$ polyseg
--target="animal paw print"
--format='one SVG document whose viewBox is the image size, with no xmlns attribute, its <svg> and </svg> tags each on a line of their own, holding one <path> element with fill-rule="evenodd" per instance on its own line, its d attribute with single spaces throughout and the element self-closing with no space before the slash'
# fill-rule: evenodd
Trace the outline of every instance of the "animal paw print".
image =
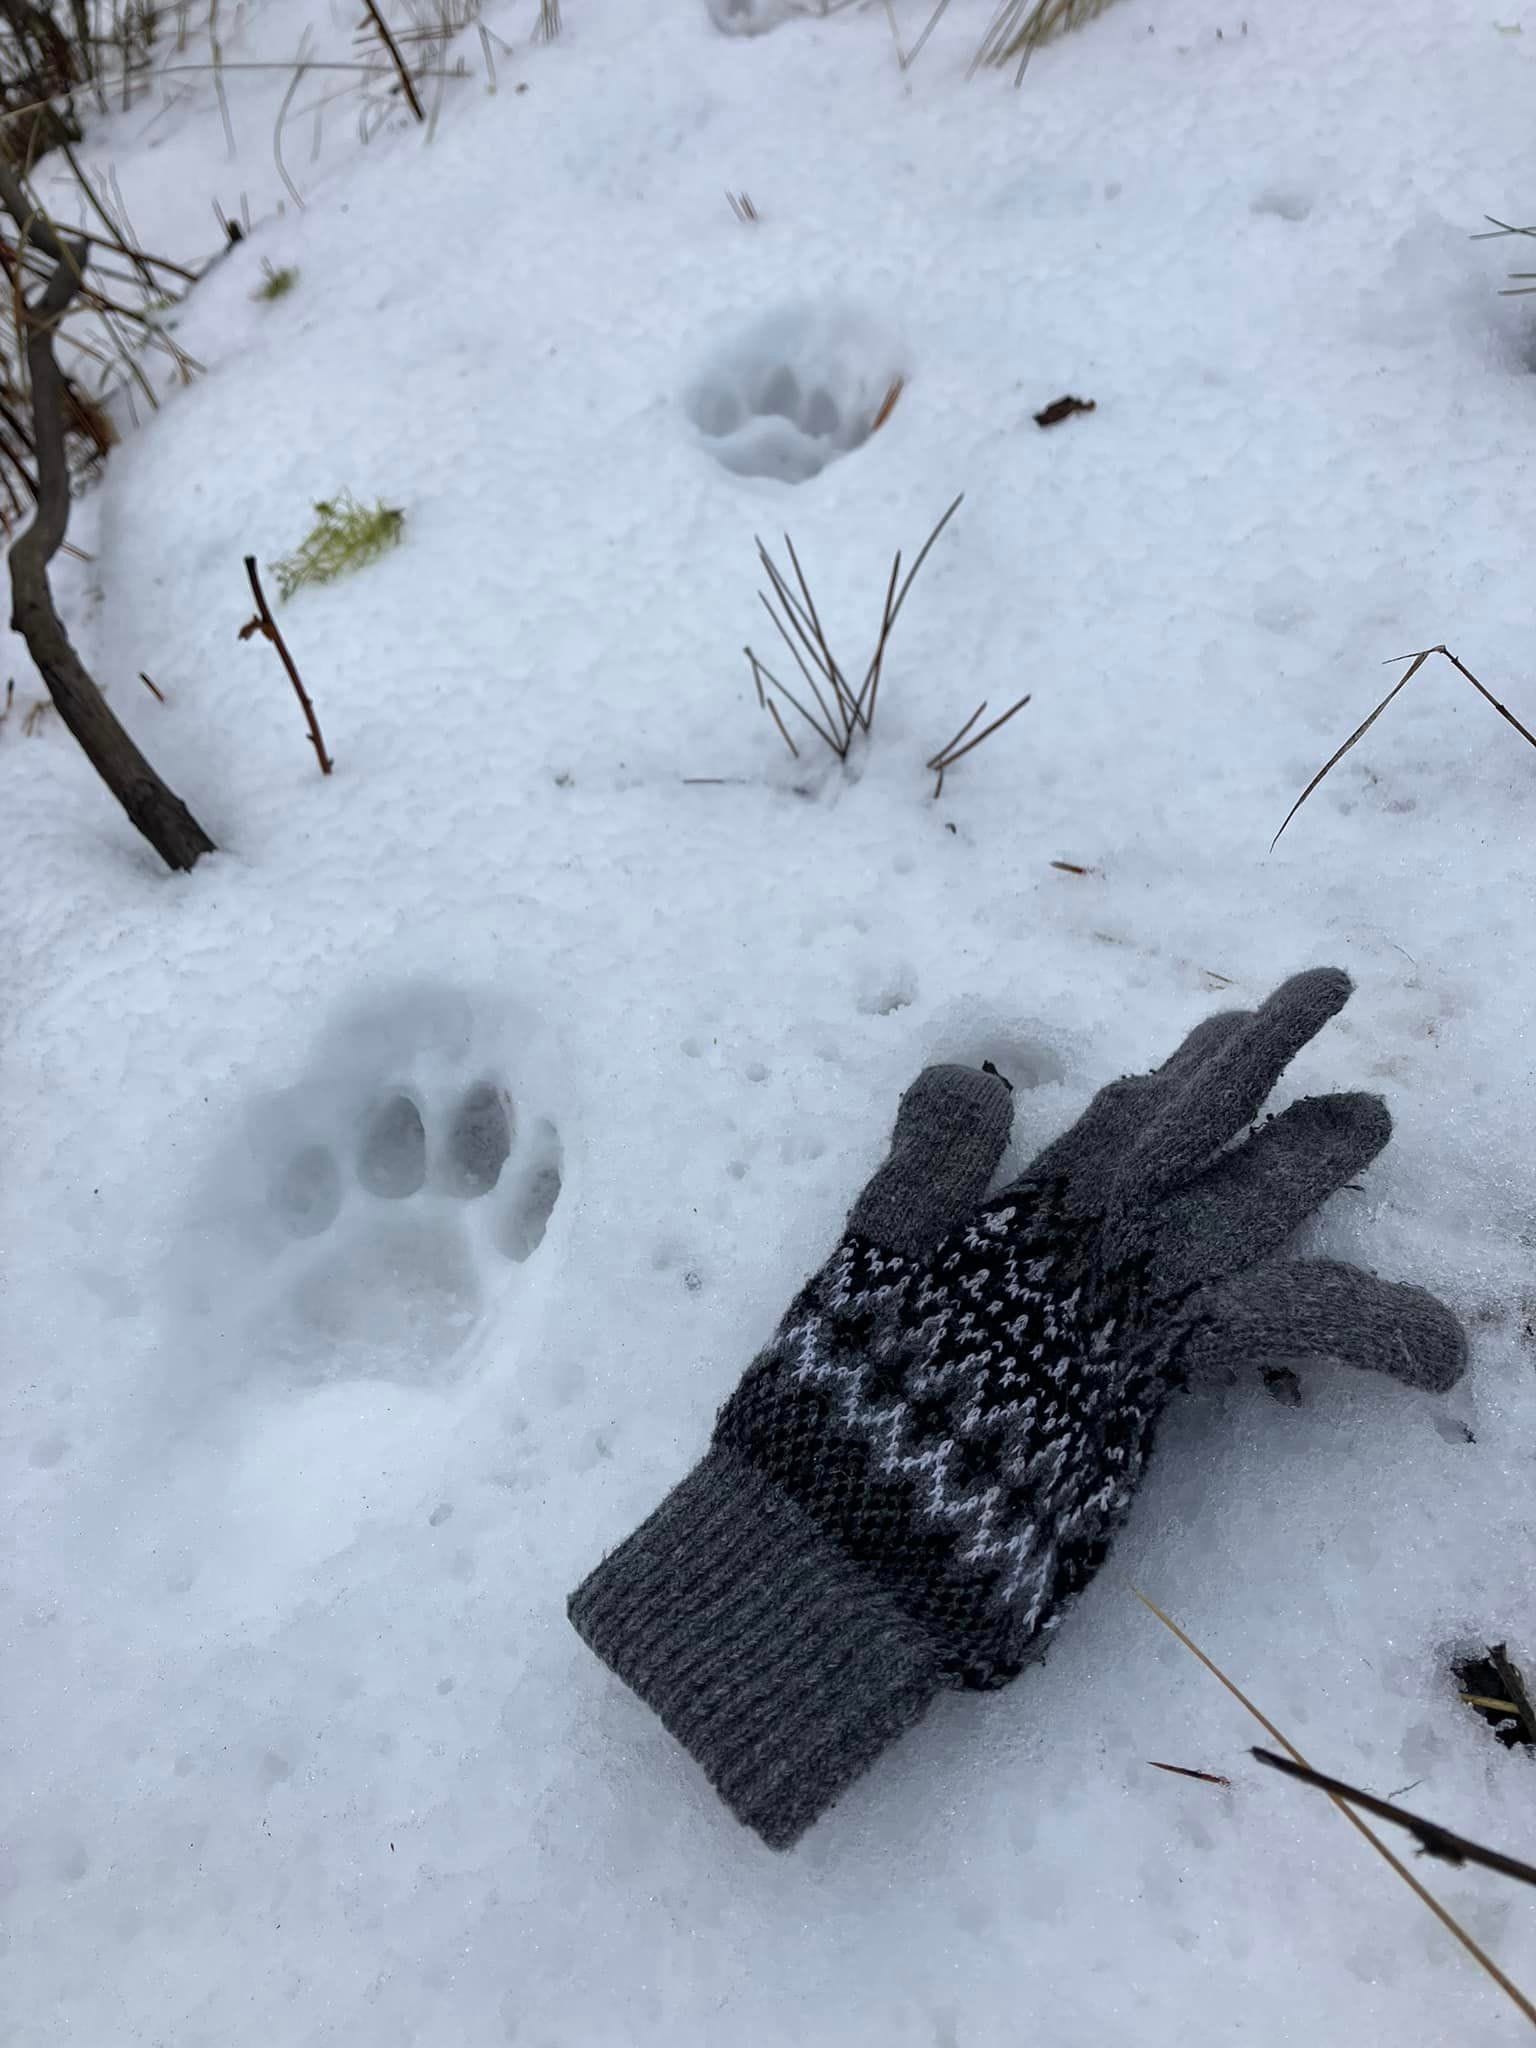
<svg viewBox="0 0 1536 2048">
<path fill-rule="evenodd" d="M 506 1053 L 469 1000 L 452 990 L 418 989 L 353 1012 L 332 1031 L 304 1081 L 248 1105 L 244 1137 L 213 1175 L 222 1212 L 195 1245 L 202 1313 L 234 1328 L 246 1363 L 304 1383 L 366 1376 L 417 1382 L 454 1375 L 505 1278 L 539 1252 L 562 1192 L 562 1149 L 556 1123 L 538 1108 L 539 1087 L 513 1085 L 503 1063 Z"/>
<path fill-rule="evenodd" d="M 745 477 L 765 477 L 793 484 L 804 482 L 867 440 L 901 372 L 895 345 L 866 319 L 848 310 L 801 305 L 784 308 L 755 324 L 718 353 L 685 394 L 685 410 L 711 455 L 728 471 Z"/>
</svg>

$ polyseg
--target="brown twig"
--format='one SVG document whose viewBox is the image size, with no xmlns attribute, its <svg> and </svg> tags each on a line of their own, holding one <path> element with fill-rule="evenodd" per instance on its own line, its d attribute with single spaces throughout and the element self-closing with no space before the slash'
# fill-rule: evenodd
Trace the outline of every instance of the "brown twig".
<svg viewBox="0 0 1536 2048">
<path fill-rule="evenodd" d="M 1295 815 L 1332 769 L 1359 741 L 1393 700 L 1408 684 L 1432 655 L 1438 654 L 1446 658 L 1483 698 L 1532 746 L 1536 748 L 1536 738 L 1476 677 L 1444 644 L 1438 644 L 1409 656 L 1395 657 L 1391 661 L 1407 660 L 1411 665 L 1390 691 L 1312 778 L 1290 809 L 1271 843 L 1271 852 Z"/>
<path fill-rule="evenodd" d="M 1265 1765 L 1411 1832 L 1425 1853 L 1457 1867 L 1472 1863 L 1536 1887 L 1536 1866 L 1483 1847 L 1434 1822 L 1408 1812 L 1379 1797 L 1299 1763 L 1256 1746 L 1249 1753 Z"/>
<path fill-rule="evenodd" d="M 243 560 L 257 607 L 257 614 L 240 629 L 239 638 L 243 641 L 259 633 L 275 646 L 305 715 L 310 740 L 315 750 L 322 774 L 330 776 L 334 764 L 326 749 L 313 705 L 286 644 L 272 616 L 259 579 L 256 557 L 247 555 Z"/>
<path fill-rule="evenodd" d="M 426 116 L 403 56 L 375 0 L 362 0 L 365 8 L 395 65 L 404 94 L 418 123 L 425 123 Z"/>
<path fill-rule="evenodd" d="M 23 637 L 59 713 L 133 824 L 172 869 L 188 870 L 215 846 L 185 805 L 156 773 L 109 707 L 75 650 L 54 605 L 46 569 L 65 541 L 70 495 L 65 433 L 65 385 L 54 351 L 55 332 L 81 285 L 90 245 L 86 238 L 66 243 L 38 211 L 13 167 L 0 160 L 0 199 L 15 219 L 23 243 L 31 242 L 55 263 L 53 273 L 34 301 L 21 301 L 31 392 L 37 471 L 37 510 L 31 523 L 10 550 L 13 628 Z"/>
</svg>

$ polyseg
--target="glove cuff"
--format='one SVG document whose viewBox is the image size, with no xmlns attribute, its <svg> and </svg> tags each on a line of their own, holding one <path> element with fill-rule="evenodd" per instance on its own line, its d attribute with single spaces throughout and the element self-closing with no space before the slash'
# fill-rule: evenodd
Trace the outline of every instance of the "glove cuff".
<svg viewBox="0 0 1536 2048">
<path fill-rule="evenodd" d="M 590 1647 L 654 1712 L 697 1761 L 732 1812 L 773 1848 L 787 1849 L 892 1740 L 919 1720 L 945 1680 L 932 1638 L 887 1595 L 872 1572 L 853 1561 L 796 1502 L 733 1452 L 716 1447 L 569 1599 L 569 1618 Z"/>
</svg>

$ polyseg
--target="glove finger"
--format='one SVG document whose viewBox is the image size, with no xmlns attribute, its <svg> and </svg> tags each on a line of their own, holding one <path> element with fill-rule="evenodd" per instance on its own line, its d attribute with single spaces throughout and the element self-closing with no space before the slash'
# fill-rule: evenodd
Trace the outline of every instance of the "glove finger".
<svg viewBox="0 0 1536 2048">
<path fill-rule="evenodd" d="M 1158 1079 L 1182 1083 L 1253 1017 L 1253 1011 L 1235 1010 L 1215 1013 L 1195 1026 L 1176 1051 L 1155 1071 Z"/>
<path fill-rule="evenodd" d="M 1071 1206 L 1085 1217 L 1105 1210 L 1129 1149 L 1170 1097 L 1170 1090 L 1184 1082 L 1253 1015 L 1249 1011 L 1224 1012 L 1202 1020 L 1167 1061 L 1154 1072 L 1124 1077 L 1101 1088 L 1075 1123 L 1033 1159 L 1013 1187 L 1042 1180 L 1065 1181 Z"/>
<path fill-rule="evenodd" d="M 1179 1184 L 1252 1121 L 1295 1054 L 1341 1009 L 1353 988 L 1348 976 L 1338 969 L 1318 968 L 1291 977 L 1199 1064 L 1140 1136 L 1130 1155 L 1118 1192 L 1128 1201 L 1165 1191 Z"/>
<path fill-rule="evenodd" d="M 1008 1142 L 1012 1118 L 1012 1093 L 1001 1076 L 968 1067 L 947 1065 L 927 1068 L 902 1097 L 888 1156 L 861 1194 L 849 1216 L 847 1227 L 883 1249 L 914 1257 L 923 1255 L 970 1215 L 985 1194 Z"/>
<path fill-rule="evenodd" d="M 1318 1260 L 1282 1262 L 1226 1279 L 1197 1300 L 1202 1323 L 1187 1357 L 1193 1371 L 1203 1371 L 1226 1364 L 1247 1370 L 1290 1364 L 1340 1362 L 1362 1370 L 1384 1373 L 1408 1385 L 1444 1393 L 1466 1371 L 1466 1336 L 1453 1312 L 1432 1294 L 1413 1286 L 1386 1282 L 1346 1263 Z"/>
<path fill-rule="evenodd" d="M 1099 1090 L 1077 1121 L 1030 1162 L 1013 1186 L 1041 1180 L 1066 1180 L 1074 1208 L 1083 1215 L 1096 1214 L 1103 1206 L 1118 1167 L 1123 1163 L 1127 1147 L 1145 1126 L 1148 1117 L 1163 1098 L 1154 1078 L 1145 1075 L 1122 1078 Z"/>
<path fill-rule="evenodd" d="M 1392 1127 L 1390 1113 L 1379 1097 L 1366 1094 L 1339 1094 L 1302 1099 L 1264 1125 L 1255 1135 L 1158 1206 L 1153 1269 L 1155 1284 L 1171 1293 L 1198 1282 L 1212 1280 L 1268 1261 L 1323 1202 L 1366 1168 L 1388 1143 Z"/>
</svg>

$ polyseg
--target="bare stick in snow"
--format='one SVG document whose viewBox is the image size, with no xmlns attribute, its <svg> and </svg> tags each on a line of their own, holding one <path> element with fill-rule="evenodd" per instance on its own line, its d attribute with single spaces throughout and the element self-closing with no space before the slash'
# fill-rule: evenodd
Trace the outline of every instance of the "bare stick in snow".
<svg viewBox="0 0 1536 2048">
<path fill-rule="evenodd" d="M 1536 1887 L 1536 1866 L 1485 1848 L 1432 1821 L 1410 1813 L 1377 1796 L 1260 1747 L 1253 1747 L 1250 1753 L 1263 1764 L 1400 1827 L 1415 1836 L 1423 1852 L 1458 1867 L 1471 1862 Z"/>
<path fill-rule="evenodd" d="M 326 749 L 313 705 L 290 653 L 272 616 L 259 579 L 256 557 L 246 556 L 244 563 L 257 607 L 257 614 L 240 629 L 239 638 L 243 641 L 259 633 L 275 646 L 305 715 L 311 742 L 315 750 L 322 774 L 329 777 L 335 764 Z"/>
</svg>

